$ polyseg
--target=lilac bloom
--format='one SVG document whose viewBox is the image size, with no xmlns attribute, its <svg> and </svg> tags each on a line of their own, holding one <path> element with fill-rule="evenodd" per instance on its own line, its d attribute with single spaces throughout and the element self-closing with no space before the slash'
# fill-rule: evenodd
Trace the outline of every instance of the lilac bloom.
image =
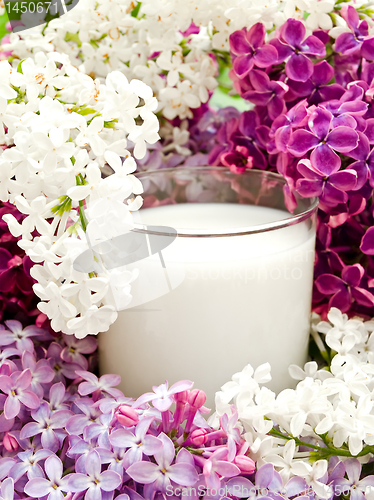
<svg viewBox="0 0 374 500">
<path fill-rule="evenodd" d="M 89 441 L 93 439 L 97 439 L 98 447 L 110 449 L 109 432 L 111 428 L 111 424 L 113 420 L 113 416 L 110 414 L 104 414 L 106 415 L 101 415 L 97 421 L 87 426 L 83 429 L 83 439 Z"/>
<path fill-rule="evenodd" d="M 87 442 L 77 436 L 69 436 L 69 442 L 70 446 L 67 452 L 67 456 L 75 460 L 75 472 L 85 473 L 85 461 L 88 454 L 91 450 L 95 448 L 94 442 Z"/>
<path fill-rule="evenodd" d="M 357 147 L 349 155 L 357 161 L 348 166 L 350 169 L 354 169 L 357 173 L 358 177 L 358 184 L 356 189 L 361 189 L 364 185 L 368 177 L 370 186 L 374 187 L 374 148 L 370 149 L 369 141 L 366 135 L 358 131 L 359 141 Z"/>
<path fill-rule="evenodd" d="M 249 155 L 249 150 L 245 146 L 237 145 L 232 150 L 221 155 L 221 163 L 229 168 L 231 172 L 236 173 L 241 173 L 248 169 L 253 168 L 253 157 Z"/>
<path fill-rule="evenodd" d="M 362 57 L 369 60 L 374 60 L 374 37 L 369 36 L 369 26 L 367 20 L 360 20 L 359 16 L 355 8 L 351 5 L 342 7 L 342 14 L 352 32 L 351 33 L 347 32 L 340 34 L 337 38 L 335 44 L 335 51 L 344 55 L 355 53 L 359 50 Z"/>
<path fill-rule="evenodd" d="M 258 488 L 261 489 L 263 488 L 271 493 L 272 492 L 277 492 L 282 490 L 283 486 L 282 478 L 278 472 L 274 470 L 273 464 L 265 464 L 260 467 L 257 471 L 255 477 L 255 483 Z"/>
<path fill-rule="evenodd" d="M 365 131 L 367 125 L 366 121 L 363 117 L 367 112 L 368 107 L 367 103 L 363 102 L 363 89 L 358 85 L 351 85 L 350 87 L 339 100 L 331 100 L 320 105 L 332 113 L 333 117 L 331 124 L 331 128 L 335 128 L 338 126 L 347 126 L 355 129 L 358 131 Z"/>
<path fill-rule="evenodd" d="M 69 490 L 73 492 L 85 492 L 85 500 L 100 500 L 108 498 L 112 498 L 114 489 L 119 487 L 122 481 L 121 476 L 117 473 L 111 470 L 107 470 L 101 473 L 101 462 L 99 454 L 96 450 L 91 450 L 86 457 L 85 464 L 86 474 L 76 473 L 71 475 L 68 482 Z M 109 491 L 112 495 L 108 495 Z"/>
<path fill-rule="evenodd" d="M 67 395 L 65 387 L 63 383 L 59 382 L 52 385 L 49 391 L 49 406 L 51 411 L 54 412 L 60 410 L 68 409 L 69 406 L 67 402 Z"/>
<path fill-rule="evenodd" d="M 153 386 L 152 388 L 154 392 L 152 393 L 146 393 L 139 397 L 134 403 L 133 408 L 137 408 L 141 406 L 147 402 L 152 401 L 153 406 L 160 411 L 163 412 L 169 409 L 174 401 L 172 396 L 177 393 L 187 390 L 191 389 L 193 385 L 193 382 L 187 380 L 183 380 L 173 384 L 169 389 L 167 381 L 159 386 Z"/>
<path fill-rule="evenodd" d="M 50 450 L 42 449 L 35 452 L 32 450 L 27 450 L 23 452 L 18 453 L 17 457 L 20 461 L 13 465 L 9 472 L 9 476 L 13 478 L 16 483 L 25 473 L 29 479 L 37 477 L 44 477 L 44 473 L 42 467 L 37 463 L 49 457 L 52 453 Z"/>
<path fill-rule="evenodd" d="M 237 128 L 231 131 L 229 138 L 230 145 L 227 149 L 227 151 L 232 151 L 232 146 L 238 146 L 245 147 L 248 152 L 247 158 L 252 158 L 254 167 L 260 169 L 265 169 L 267 165 L 267 161 L 264 155 L 260 149 L 260 145 L 264 146 L 261 142 L 259 132 L 261 128 L 259 116 L 256 112 L 251 110 L 252 111 L 246 111 L 241 114 Z"/>
<path fill-rule="evenodd" d="M 275 120 L 280 115 L 285 112 L 286 108 L 284 100 L 284 96 L 288 90 L 288 85 L 281 81 L 270 80 L 269 76 L 264 71 L 256 70 L 252 70 L 249 75 L 249 77 L 253 90 L 249 90 L 244 93 L 242 97 L 259 106 L 266 106 L 270 119 Z"/>
<path fill-rule="evenodd" d="M 268 42 L 277 49 L 278 55 L 278 63 L 285 61 L 287 59 L 285 69 L 287 76 L 294 81 L 305 82 L 313 75 L 313 64 L 308 55 L 319 57 L 324 57 L 326 54 L 325 46 L 320 39 L 313 35 L 309 36 L 304 40 L 306 32 L 305 26 L 301 21 L 294 19 L 288 19 L 284 25 L 280 28 L 281 40 L 276 38 Z"/>
<path fill-rule="evenodd" d="M 30 337 L 41 337 L 46 334 L 43 330 L 33 325 L 27 326 L 25 329 L 20 322 L 15 320 L 9 320 L 4 322 L 9 330 L 6 330 L 1 324 L 0 331 L 0 346 L 6 346 L 15 343 L 15 347 L 22 352 L 26 350 L 32 352 L 34 351 L 34 344 Z"/>
<path fill-rule="evenodd" d="M 32 392 L 28 390 L 31 384 L 32 378 L 30 370 L 28 368 L 22 372 L 13 372 L 10 376 L 4 375 L 0 375 L 0 388 L 7 396 L 4 406 L 4 413 L 6 418 L 9 419 L 16 417 L 21 411 L 21 403 L 28 408 L 33 409 L 38 408 L 40 404 L 39 398 Z"/>
<path fill-rule="evenodd" d="M 79 409 L 83 413 L 72 416 L 68 421 L 65 426 L 68 433 L 72 435 L 82 435 L 83 431 L 86 426 L 99 421 L 98 419 L 101 414 L 100 410 L 97 408 L 92 406 L 92 400 L 88 399 L 84 399 L 76 400 L 75 404 Z"/>
<path fill-rule="evenodd" d="M 333 483 L 334 491 L 338 492 L 338 488 L 344 495 L 344 492 L 348 492 L 345 494 L 350 494 L 350 500 L 365 500 L 365 492 L 368 487 L 374 487 L 374 476 L 372 475 L 367 476 L 360 480 L 361 472 L 361 464 L 357 459 L 353 458 L 348 458 L 344 463 L 345 468 L 348 479 L 342 477 L 334 480 Z"/>
<path fill-rule="evenodd" d="M 16 356 L 20 356 L 21 352 L 17 349 L 11 347 L 7 347 L 9 348 L 1 349 L 0 354 L 0 367 L 5 362 L 11 357 Z"/>
<path fill-rule="evenodd" d="M 291 90 L 299 97 L 307 97 L 309 104 L 318 104 L 325 101 L 329 101 L 333 99 L 338 99 L 344 94 L 344 89 L 341 85 L 334 83 L 328 83 L 334 78 L 334 68 L 325 60 L 314 65 L 313 73 L 309 79 L 305 82 L 297 82 L 290 79 L 287 82 Z"/>
<path fill-rule="evenodd" d="M 93 393 L 98 391 L 99 393 L 104 392 L 109 394 L 114 397 L 119 397 L 124 395 L 120 390 L 112 388 L 119 384 L 121 380 L 120 376 L 111 374 L 104 375 L 99 378 L 90 372 L 81 370 L 77 370 L 76 373 L 79 377 L 83 378 L 86 381 L 79 384 L 78 391 L 81 396 L 85 396 Z"/>
<path fill-rule="evenodd" d="M 93 337 L 88 336 L 83 339 L 78 339 L 72 335 L 63 335 L 64 341 L 66 345 L 63 349 L 61 353 L 61 357 L 63 361 L 80 365 L 85 371 L 88 367 L 87 359 L 83 354 L 91 354 L 96 350 L 97 346 L 97 340 Z"/>
<path fill-rule="evenodd" d="M 358 143 L 358 135 L 356 131 L 346 126 L 340 126 L 330 131 L 330 128 L 333 116 L 330 112 L 322 108 L 318 108 L 311 114 L 308 124 L 311 131 L 303 130 L 297 130 L 292 134 L 288 149 L 290 153 L 298 157 L 303 156 L 312 148 L 311 159 L 312 163 L 321 171 L 326 174 L 330 174 L 336 171 L 340 168 L 341 161 L 335 151 L 346 154 L 355 149 Z"/>
<path fill-rule="evenodd" d="M 296 181 L 296 188 L 298 193 L 305 197 L 320 197 L 321 201 L 327 206 L 333 207 L 340 203 L 345 203 L 348 199 L 347 191 L 351 190 L 355 187 L 357 180 L 357 173 L 355 170 L 347 169 L 341 171 L 335 170 L 329 175 L 322 172 L 308 159 L 299 161 L 297 167 L 298 171 L 302 174 L 303 178 Z"/>
<path fill-rule="evenodd" d="M 248 32 L 245 28 L 236 31 L 230 35 L 229 39 L 231 52 L 236 56 L 233 60 L 233 69 L 239 78 L 244 78 L 252 70 L 255 65 L 260 68 L 265 68 L 270 66 L 276 62 L 278 55 L 276 49 L 270 45 L 264 45 L 266 32 L 265 27 L 262 23 L 256 23 Z"/>
<path fill-rule="evenodd" d="M 301 127 L 307 124 L 307 119 L 308 115 L 307 110 L 307 100 L 304 99 L 291 108 L 287 113 L 280 116 L 273 121 L 270 131 L 270 137 L 274 137 L 275 146 L 277 150 L 287 154 L 287 147 L 290 140 L 293 128 Z"/>
<path fill-rule="evenodd" d="M 374 227 L 372 226 L 367 229 L 367 230 L 362 238 L 360 249 L 364 254 L 369 255 L 374 255 Z"/>
<path fill-rule="evenodd" d="M 12 478 L 6 478 L 1 485 L 0 490 L 0 500 L 13 500 L 14 498 L 14 482 Z"/>
<path fill-rule="evenodd" d="M 374 303 L 374 297 L 369 291 L 359 286 L 365 273 L 364 268 L 359 264 L 356 264 L 344 267 L 341 273 L 341 278 L 331 274 L 322 274 L 317 278 L 315 283 L 318 290 L 323 294 L 328 296 L 331 295 L 329 302 L 329 308 L 336 307 L 343 312 L 347 312 L 354 300 L 359 304 L 369 307 L 373 307 Z"/>
<path fill-rule="evenodd" d="M 72 415 L 72 412 L 68 410 L 60 410 L 52 413 L 47 402 L 43 402 L 38 409 L 32 412 L 31 415 L 34 420 L 35 421 L 25 424 L 20 433 L 21 438 L 26 438 L 41 434 L 41 441 L 43 448 L 56 452 L 61 446 L 63 440 L 66 435 L 64 428 L 67 422 Z"/>
<path fill-rule="evenodd" d="M 127 470 L 128 475 L 137 482 L 144 484 L 148 484 L 152 485 L 150 489 L 154 491 L 167 492 L 167 487 L 171 485 L 171 481 L 183 486 L 192 486 L 198 481 L 198 475 L 194 466 L 188 463 L 178 463 L 172 464 L 175 456 L 175 448 L 173 442 L 162 432 L 159 437 L 163 444 L 163 448 L 158 452 L 153 455 L 157 463 L 143 461 L 137 462 L 130 466 Z"/>
<path fill-rule="evenodd" d="M 232 462 L 236 455 L 237 451 L 237 446 L 235 445 L 240 445 L 241 441 L 240 430 L 236 427 L 235 427 L 238 421 L 238 414 L 237 410 L 234 405 L 231 406 L 233 412 L 230 417 L 225 413 L 220 419 L 220 423 L 222 428 L 226 434 L 227 438 L 227 442 L 228 452 L 227 461 Z"/>
<path fill-rule="evenodd" d="M 104 413 L 109 413 L 116 412 L 120 406 L 124 405 L 128 405 L 135 401 L 131 398 L 126 397 L 124 396 L 120 396 L 122 397 L 112 398 L 105 398 L 96 403 L 103 414 Z"/>
<path fill-rule="evenodd" d="M 40 477 L 31 479 L 25 486 L 24 490 L 27 495 L 33 498 L 40 498 L 45 497 L 45 500 L 62 500 L 64 496 L 63 492 L 68 492 L 69 490 L 68 484 L 69 478 L 68 476 L 62 477 L 63 471 L 63 465 L 60 459 L 55 455 L 50 455 L 45 462 L 45 469 L 48 479 Z"/>
<path fill-rule="evenodd" d="M 239 120 L 237 117 L 233 117 L 225 123 L 222 124 L 217 133 L 217 142 L 211 150 L 209 154 L 208 161 L 210 165 L 221 165 L 220 159 L 222 154 L 230 151 L 232 147 L 232 142 L 230 139 L 236 131 L 238 126 Z"/>
<path fill-rule="evenodd" d="M 209 488 L 216 489 L 220 488 L 220 477 L 226 478 L 230 478 L 236 476 L 240 474 L 240 469 L 235 465 L 227 461 L 228 449 L 226 448 L 220 448 L 213 453 L 208 459 L 204 461 L 203 469 L 203 473 L 206 480 L 206 483 Z"/>
<path fill-rule="evenodd" d="M 65 382 L 65 377 L 69 379 L 76 379 L 76 371 L 81 369 L 81 366 L 75 363 L 71 363 L 65 362 L 61 359 L 61 353 L 63 349 L 61 345 L 53 341 L 49 346 L 47 352 L 46 357 L 51 366 L 55 373 L 55 382 Z"/>
<path fill-rule="evenodd" d="M 95 448 L 99 454 L 102 464 L 109 464 L 108 470 L 112 470 L 116 472 L 120 475 L 123 481 L 124 470 L 126 466 L 124 462 L 125 450 L 124 448 L 113 447 L 113 449 L 111 450 L 103 448 Z"/>
<path fill-rule="evenodd" d="M 22 365 L 23 369 L 30 369 L 32 377 L 31 386 L 31 390 L 41 399 L 45 393 L 41 384 L 45 384 L 50 383 L 53 379 L 55 374 L 53 370 L 47 360 L 41 359 L 36 362 L 35 354 L 28 351 L 25 351 L 22 356 Z"/>
<path fill-rule="evenodd" d="M 122 429 L 115 430 L 109 437 L 110 443 L 114 446 L 120 448 L 129 448 L 126 453 L 125 460 L 126 467 L 128 467 L 134 463 L 142 460 L 143 454 L 149 456 L 154 454 L 160 452 L 163 446 L 163 442 L 155 436 L 147 435 L 149 427 L 154 419 L 153 417 L 143 417 L 135 428 L 134 433 L 128 430 Z"/>
</svg>

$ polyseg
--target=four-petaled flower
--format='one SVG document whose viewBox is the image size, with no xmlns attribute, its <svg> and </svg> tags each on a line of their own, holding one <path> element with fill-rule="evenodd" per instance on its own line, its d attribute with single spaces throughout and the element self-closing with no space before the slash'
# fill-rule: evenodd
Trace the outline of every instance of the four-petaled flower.
<svg viewBox="0 0 374 500">
<path fill-rule="evenodd" d="M 68 492 L 69 488 L 68 484 L 69 478 L 68 476 L 62 477 L 63 473 L 63 465 L 60 459 L 56 455 L 52 455 L 47 458 L 44 467 L 49 480 L 42 477 L 33 478 L 26 484 L 24 490 L 28 496 L 35 498 L 44 498 L 47 500 L 62 500 L 64 496 L 63 492 Z"/>
<path fill-rule="evenodd" d="M 111 497 L 108 493 L 114 491 L 122 482 L 121 476 L 116 471 L 108 470 L 101 472 L 101 462 L 99 454 L 96 450 L 91 450 L 87 455 L 85 461 L 85 468 L 86 474 L 78 473 L 71 475 L 68 482 L 69 491 L 76 492 L 85 492 L 85 500 L 104 500 Z"/>
<path fill-rule="evenodd" d="M 35 409 L 39 407 L 40 401 L 36 394 L 28 390 L 31 384 L 32 378 L 30 370 L 28 368 L 22 372 L 13 372 L 10 376 L 4 375 L 0 375 L 0 388 L 7 396 L 4 406 L 4 414 L 7 419 L 15 418 L 19 413 L 21 409 L 21 403 L 28 408 Z"/>
<path fill-rule="evenodd" d="M 170 438 L 163 433 L 158 436 L 164 445 L 160 452 L 153 454 L 157 464 L 150 462 L 143 461 L 137 462 L 130 466 L 127 470 L 127 474 L 136 481 L 143 484 L 150 485 L 150 490 L 166 493 L 168 486 L 170 486 L 172 481 L 183 486 L 192 486 L 198 481 L 198 475 L 194 466 L 189 463 L 181 462 L 173 464 L 175 453 L 175 448 L 173 443 Z"/>
</svg>

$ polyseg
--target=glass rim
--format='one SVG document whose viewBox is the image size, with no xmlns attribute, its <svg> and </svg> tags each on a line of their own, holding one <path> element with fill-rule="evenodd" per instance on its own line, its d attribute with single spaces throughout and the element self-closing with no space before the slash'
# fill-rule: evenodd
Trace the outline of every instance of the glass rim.
<svg viewBox="0 0 374 500">
<path fill-rule="evenodd" d="M 133 231 L 135 232 L 160 236 L 168 236 L 204 238 L 219 237 L 225 237 L 256 234 L 276 230 L 294 225 L 302 222 L 312 217 L 318 208 L 319 199 L 315 197 L 309 198 L 300 197 L 300 199 L 306 200 L 310 200 L 310 205 L 308 209 L 303 211 L 296 215 L 291 214 L 285 210 L 290 216 L 280 220 L 267 223 L 244 227 L 232 228 L 226 228 L 207 232 L 208 229 L 173 228 L 174 232 L 163 231 L 152 229 L 144 229 L 144 225 L 135 223 Z M 287 181 L 283 176 L 277 173 L 256 169 L 248 169 L 244 172 L 239 174 L 234 173 L 224 167 L 218 166 L 182 166 L 178 167 L 148 170 L 133 174 L 140 179 L 157 174 L 167 174 L 180 173 L 184 171 L 200 172 L 223 171 L 229 175 L 239 177 L 245 175 L 256 175 L 269 178 L 279 182 L 285 186 Z M 251 204 L 247 206 L 257 206 Z M 199 202 L 190 202 L 193 203 L 201 203 Z"/>
</svg>

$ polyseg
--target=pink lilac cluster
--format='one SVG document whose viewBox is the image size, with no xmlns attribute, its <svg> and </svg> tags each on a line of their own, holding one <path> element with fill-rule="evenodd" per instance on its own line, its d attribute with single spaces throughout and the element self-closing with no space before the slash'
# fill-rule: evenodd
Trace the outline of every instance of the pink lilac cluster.
<svg viewBox="0 0 374 500">
<path fill-rule="evenodd" d="M 201 415 L 210 411 L 204 407 L 206 397 L 203 391 L 192 389 L 193 383 L 189 381 L 178 382 L 170 387 L 165 383 L 135 400 L 124 396 L 116 387 L 121 379 L 116 375 L 104 375 L 99 378 L 92 372 L 92 353 L 96 351 L 97 341 L 93 336 L 78 340 L 71 336 L 54 339 L 46 330 L 30 325 L 24 328 L 17 320 L 7 320 L 0 328 L 1 365 L 0 370 L 0 481 L 4 480 L 0 497 L 4 499 L 33 498 L 55 500 L 64 498 L 95 500 L 116 498 L 138 500 L 166 496 L 181 497 L 183 488 L 193 487 L 218 490 L 225 487 L 233 477 L 253 474 L 256 465 L 248 455 L 249 446 L 242 436 L 237 426 L 238 416 L 234 407 L 230 416 L 223 414 L 218 429 L 211 428 Z"/>
<path fill-rule="evenodd" d="M 349 29 L 334 40 L 327 33 L 320 30 L 307 37 L 304 24 L 300 20 L 289 19 L 269 42 L 265 43 L 265 26 L 259 22 L 251 28 L 234 32 L 229 38 L 233 63 L 230 75 L 239 94 L 254 105 L 253 109 L 229 120 L 222 125 L 217 134 L 217 141 L 209 155 L 210 164 L 226 166 L 235 172 L 242 172 L 251 167 L 276 171 L 287 179 L 286 195 L 288 208 L 293 210 L 297 193 L 305 197 L 319 197 L 317 256 L 315 268 L 314 309 L 324 315 L 333 306 L 344 312 L 360 313 L 372 317 L 374 313 L 374 229 L 373 224 L 374 152 L 374 36 L 369 36 L 367 20 L 361 20 L 353 6 L 343 6 L 341 12 Z"/>
</svg>

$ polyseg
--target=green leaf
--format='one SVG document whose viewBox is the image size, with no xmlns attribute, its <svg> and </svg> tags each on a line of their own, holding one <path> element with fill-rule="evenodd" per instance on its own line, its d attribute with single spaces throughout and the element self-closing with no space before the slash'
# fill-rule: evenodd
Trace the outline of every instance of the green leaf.
<svg viewBox="0 0 374 500">
<path fill-rule="evenodd" d="M 131 16 L 136 18 L 137 17 L 141 6 L 141 2 L 138 2 L 136 6 L 131 12 L 130 14 Z"/>
<path fill-rule="evenodd" d="M 17 72 L 21 73 L 22 74 L 23 74 L 22 67 L 23 62 L 27 59 L 24 59 L 20 61 L 17 67 Z"/>
</svg>

